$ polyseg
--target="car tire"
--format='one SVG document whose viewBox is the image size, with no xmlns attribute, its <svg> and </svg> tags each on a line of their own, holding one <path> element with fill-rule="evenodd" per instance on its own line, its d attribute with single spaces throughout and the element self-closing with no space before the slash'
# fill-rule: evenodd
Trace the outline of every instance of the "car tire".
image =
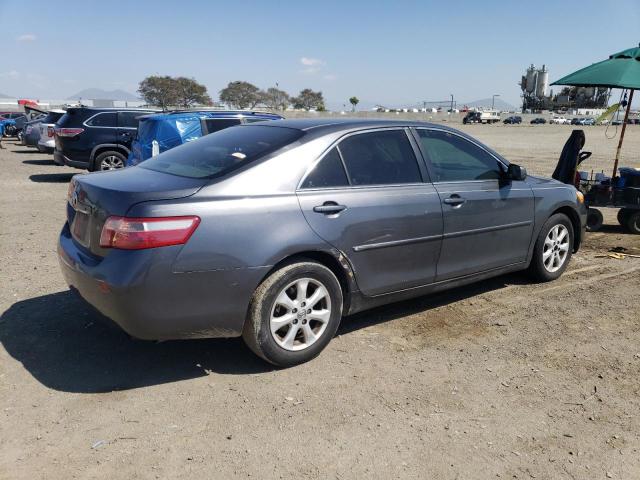
<svg viewBox="0 0 640 480">
<path fill-rule="evenodd" d="M 566 269 L 570 261 L 572 254 L 574 242 L 574 231 L 573 226 L 569 218 L 561 213 L 553 215 L 544 223 L 536 240 L 532 258 L 529 267 L 529 273 L 536 280 L 542 282 L 547 282 L 559 278 Z"/>
<path fill-rule="evenodd" d="M 115 170 L 119 169 L 124 168 L 126 160 L 126 156 L 117 151 L 106 151 L 101 153 L 94 159 L 93 166 L 93 171 L 102 171 Z"/>
<path fill-rule="evenodd" d="M 601 211 L 597 209 L 593 208 L 589 208 L 587 214 L 586 230 L 590 232 L 596 232 L 602 227 L 603 223 L 603 215 Z"/>
<path fill-rule="evenodd" d="M 243 331 L 243 339 L 253 352 L 268 362 L 279 367 L 289 367 L 306 362 L 316 357 L 326 346 L 335 334 L 342 318 L 343 295 L 340 283 L 332 271 L 319 263 L 308 261 L 302 261 L 288 264 L 274 272 L 261 283 L 254 293 L 249 308 L 248 315 Z M 310 306 L 309 300 L 315 303 Z"/>
<path fill-rule="evenodd" d="M 640 234 L 640 209 L 635 211 L 630 211 L 626 216 L 626 227 L 631 233 L 636 234 Z"/>
</svg>

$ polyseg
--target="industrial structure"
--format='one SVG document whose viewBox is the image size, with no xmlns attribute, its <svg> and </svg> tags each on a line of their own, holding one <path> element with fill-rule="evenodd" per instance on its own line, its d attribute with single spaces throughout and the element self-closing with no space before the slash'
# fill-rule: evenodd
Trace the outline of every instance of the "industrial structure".
<svg viewBox="0 0 640 480">
<path fill-rule="evenodd" d="M 609 90 L 605 88 L 579 87 L 565 87 L 555 96 L 553 90 L 549 90 L 549 72 L 544 64 L 540 70 L 531 64 L 521 78 L 520 85 L 522 92 L 522 112 L 538 112 L 544 110 L 557 111 L 570 109 L 599 108 L 606 108 L 609 98 Z"/>
</svg>

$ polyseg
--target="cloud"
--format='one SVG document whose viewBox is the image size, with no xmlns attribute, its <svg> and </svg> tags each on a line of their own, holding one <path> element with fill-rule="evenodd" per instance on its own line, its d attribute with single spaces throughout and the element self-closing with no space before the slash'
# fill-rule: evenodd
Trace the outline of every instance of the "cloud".
<svg viewBox="0 0 640 480">
<path fill-rule="evenodd" d="M 301 73 L 310 75 L 318 73 L 326 64 L 326 62 L 320 59 L 309 57 L 300 57 L 300 64 L 306 67 L 301 70 Z"/>
<path fill-rule="evenodd" d="M 300 63 L 305 66 L 310 67 L 317 67 L 325 65 L 325 62 L 321 60 L 316 58 L 307 57 L 303 57 L 300 59 Z"/>
<path fill-rule="evenodd" d="M 37 38 L 38 37 L 34 34 L 30 33 L 26 34 L 24 34 L 17 37 L 17 41 L 22 42 L 32 42 L 36 40 Z"/>
<path fill-rule="evenodd" d="M 4 78 L 15 79 L 19 78 L 20 76 L 19 72 L 15 70 L 10 70 L 12 71 L 4 72 L 0 72 L 0 78 Z"/>
</svg>

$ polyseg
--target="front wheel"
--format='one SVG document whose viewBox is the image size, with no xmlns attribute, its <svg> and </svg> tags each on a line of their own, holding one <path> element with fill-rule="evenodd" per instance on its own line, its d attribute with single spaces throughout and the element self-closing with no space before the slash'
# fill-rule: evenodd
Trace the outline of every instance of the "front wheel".
<svg viewBox="0 0 640 480">
<path fill-rule="evenodd" d="M 243 338 L 252 351 L 267 361 L 279 367 L 288 367 L 309 361 L 318 355 L 326 346 L 334 335 L 341 321 L 343 300 L 342 290 L 338 280 L 331 270 L 318 263 L 303 261 L 289 264 L 274 272 L 258 287 L 253 296 L 243 334 Z"/>
<path fill-rule="evenodd" d="M 567 267 L 571 257 L 574 238 L 574 232 L 572 223 L 566 215 L 559 213 L 551 216 L 544 224 L 537 238 L 529 270 L 534 279 L 544 282 L 554 280 L 560 277 Z"/>
</svg>

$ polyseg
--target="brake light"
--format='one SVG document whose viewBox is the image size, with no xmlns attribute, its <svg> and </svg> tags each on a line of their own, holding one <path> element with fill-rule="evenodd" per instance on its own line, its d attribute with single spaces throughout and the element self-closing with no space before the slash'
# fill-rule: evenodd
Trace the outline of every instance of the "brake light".
<svg viewBox="0 0 640 480">
<path fill-rule="evenodd" d="M 56 129 L 55 130 L 55 134 L 60 137 L 74 137 L 84 132 L 84 128 L 58 128 Z"/>
<path fill-rule="evenodd" d="M 129 250 L 147 249 L 165 246 L 185 244 L 196 229 L 200 222 L 200 218 L 196 216 L 137 218 L 113 216 L 107 218 L 101 233 L 100 244 L 101 248 L 115 248 Z"/>
<path fill-rule="evenodd" d="M 54 128 L 51 126 L 50 125 L 47 129 L 48 138 L 49 137 L 53 137 L 54 135 Z"/>
</svg>

